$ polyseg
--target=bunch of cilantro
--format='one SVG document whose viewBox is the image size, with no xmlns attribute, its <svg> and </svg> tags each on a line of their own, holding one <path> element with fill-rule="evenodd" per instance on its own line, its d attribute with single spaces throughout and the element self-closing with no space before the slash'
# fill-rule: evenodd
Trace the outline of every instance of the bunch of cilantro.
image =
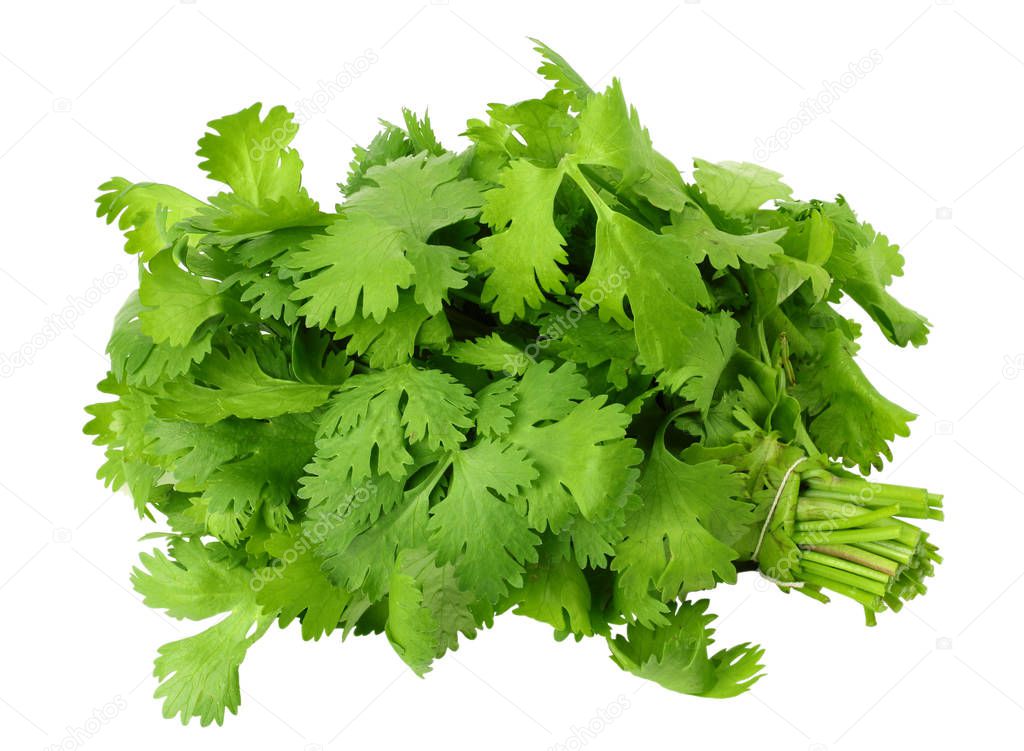
<svg viewBox="0 0 1024 751">
<path fill-rule="evenodd" d="M 554 51 L 538 45 L 552 88 L 543 98 L 490 107 L 488 119 L 468 122 L 468 149 L 455 154 L 438 143 L 428 120 L 408 113 L 355 153 L 339 205 L 327 212 L 301 187 L 302 160 L 289 145 L 298 127 L 286 109 L 252 107 L 213 122 L 199 143 L 200 168 L 226 188 L 204 202 L 168 185 L 113 179 L 102 186 L 98 213 L 127 232 L 126 250 L 138 257 L 140 282 L 116 318 L 108 349 L 111 365 L 85 431 L 107 448 L 100 478 L 129 491 L 140 514 L 166 524 L 166 550 L 143 555 L 132 582 L 147 604 L 177 618 L 217 620 L 204 631 L 161 647 L 155 667 L 166 716 L 220 723 L 240 706 L 239 667 L 248 649 L 273 625 L 297 623 L 304 639 L 381 633 L 417 674 L 508 610 L 550 625 L 557 638 L 603 636 L 621 668 L 683 693 L 726 698 L 746 690 L 760 675 L 762 650 L 746 643 L 714 653 L 707 602 L 690 596 L 756 568 L 782 588 L 825 600 L 827 590 L 860 602 L 869 620 L 921 592 L 938 556 L 926 534 L 906 518 L 941 519 L 940 495 L 866 481 L 914 416 L 876 391 L 854 359 L 860 327 L 835 309 L 842 296 L 856 302 L 894 345 L 924 344 L 929 323 L 886 292 L 904 265 L 896 246 L 857 218 L 846 201 L 796 201 L 778 174 L 753 164 L 696 160 L 691 183 L 655 148 L 617 82 L 597 93 Z"/>
</svg>

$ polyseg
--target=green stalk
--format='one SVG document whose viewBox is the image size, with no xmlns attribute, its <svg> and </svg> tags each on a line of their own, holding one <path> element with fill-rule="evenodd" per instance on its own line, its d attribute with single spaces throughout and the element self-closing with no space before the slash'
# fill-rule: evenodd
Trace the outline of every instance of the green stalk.
<svg viewBox="0 0 1024 751">
<path fill-rule="evenodd" d="M 797 587 L 803 594 L 827 601 L 823 589 L 844 596 L 863 605 L 867 624 L 874 625 L 878 611 L 901 609 L 905 601 L 926 592 L 925 579 L 933 574 L 935 564 L 942 560 L 924 531 L 904 519 L 942 519 L 941 496 L 922 489 L 875 483 L 806 459 L 788 478 L 786 488 L 773 487 L 766 481 L 765 493 L 778 499 L 773 516 L 766 522 L 764 539 L 756 559 L 760 570 L 786 590 Z M 782 472 L 765 474 L 781 483 Z"/>
<path fill-rule="evenodd" d="M 796 532 L 791 535 L 792 541 L 799 545 L 833 544 L 888 540 L 900 538 L 901 530 L 896 524 L 872 528 L 844 530 L 832 532 Z"/>
<path fill-rule="evenodd" d="M 848 572 L 814 562 L 805 558 L 801 565 L 805 574 L 810 573 L 829 579 L 835 582 L 840 582 L 855 587 L 860 590 L 872 593 L 881 596 L 885 595 L 887 591 L 886 583 L 870 579 Z"/>
<path fill-rule="evenodd" d="M 862 549 L 858 546 L 842 545 L 805 546 L 805 556 L 811 553 L 823 553 L 834 560 L 839 559 L 851 562 L 887 575 L 889 577 L 895 577 L 901 569 L 903 564 L 881 555 L 875 554 Z"/>
<path fill-rule="evenodd" d="M 824 519 L 817 521 L 797 521 L 796 526 L 797 531 L 812 531 L 853 528 L 889 518 L 898 513 L 900 509 L 899 505 L 893 505 L 867 512 L 837 519 Z"/>
<path fill-rule="evenodd" d="M 807 498 L 823 498 L 848 501 L 871 507 L 899 504 L 901 509 L 900 515 L 905 517 L 942 519 L 942 495 L 929 492 L 921 488 L 875 483 L 871 483 L 862 479 L 817 475 L 806 480 Z"/>
<path fill-rule="evenodd" d="M 873 581 L 887 582 L 890 576 L 883 572 L 855 562 L 814 551 L 805 551 L 803 557 L 804 562 L 810 562 L 848 572 Z"/>
<path fill-rule="evenodd" d="M 914 550 L 898 542 L 894 543 L 889 541 L 882 541 L 878 542 L 866 542 L 857 544 L 856 547 L 875 554 L 886 557 L 905 565 L 909 564 L 913 558 L 914 554 Z"/>
</svg>

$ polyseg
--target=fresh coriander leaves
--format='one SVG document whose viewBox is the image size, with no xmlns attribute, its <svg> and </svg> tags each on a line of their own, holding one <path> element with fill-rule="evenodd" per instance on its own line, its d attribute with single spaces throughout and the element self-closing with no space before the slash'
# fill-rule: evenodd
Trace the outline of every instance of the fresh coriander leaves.
<svg viewBox="0 0 1024 751">
<path fill-rule="evenodd" d="M 212 122 L 199 143 L 200 168 L 222 187 L 204 202 L 170 186 L 113 179 L 101 186 L 97 213 L 126 232 L 125 250 L 139 259 L 139 287 L 115 317 L 102 402 L 90 406 L 86 430 L 105 451 L 99 478 L 131 493 L 137 512 L 164 525 L 168 552 L 145 553 L 131 580 L 148 604 L 175 618 L 217 621 L 161 648 L 155 665 L 165 716 L 216 724 L 240 706 L 239 667 L 247 651 L 273 623 L 297 626 L 304 640 L 381 633 L 416 675 L 508 611 L 546 623 L 558 639 L 602 635 L 622 669 L 681 693 L 728 698 L 760 678 L 762 651 L 748 644 L 711 652 L 713 617 L 693 594 L 735 581 L 738 571 L 757 567 L 779 585 L 823 600 L 829 590 L 862 604 L 868 621 L 922 592 L 938 556 L 926 533 L 902 519 L 939 519 L 940 495 L 871 483 L 842 468 L 879 469 L 914 416 L 879 393 L 855 361 L 860 325 L 840 314 L 835 304 L 847 295 L 894 345 L 924 344 L 929 324 L 887 290 L 905 263 L 896 246 L 853 213 L 846 200 L 796 202 L 778 174 L 755 164 L 698 160 L 689 179 L 658 151 L 618 81 L 597 92 L 560 56 L 538 41 L 542 74 L 554 87 L 539 99 L 489 106 L 487 118 L 470 120 L 462 153 L 443 147 L 429 121 L 408 111 L 355 153 L 335 212 L 323 212 L 302 185 L 302 161 L 292 145 L 298 126 L 287 109 L 255 105 Z"/>
</svg>

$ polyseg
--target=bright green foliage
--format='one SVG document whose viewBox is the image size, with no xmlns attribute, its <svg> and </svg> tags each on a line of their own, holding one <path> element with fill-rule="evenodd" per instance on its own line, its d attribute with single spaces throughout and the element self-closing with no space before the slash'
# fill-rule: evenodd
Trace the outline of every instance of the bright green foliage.
<svg viewBox="0 0 1024 751">
<path fill-rule="evenodd" d="M 845 463 L 858 466 L 865 474 L 872 468 L 882 468 L 882 458 L 892 459 L 888 443 L 896 437 L 909 435 L 908 423 L 914 415 L 886 398 L 878 392 L 855 362 L 856 344 L 848 341 L 837 330 L 821 336 L 819 359 L 792 391 L 809 414 L 808 430 L 818 445 L 830 455 L 844 458 Z"/>
<path fill-rule="evenodd" d="M 712 643 L 714 630 L 708 627 L 715 617 L 706 613 L 707 599 L 694 602 L 682 602 L 677 610 L 666 619 L 666 625 L 652 630 L 639 625 L 630 625 L 625 636 L 618 636 L 609 640 L 615 662 L 624 669 L 642 678 L 654 681 L 667 688 L 684 693 L 719 698 L 734 696 L 746 691 L 760 677 L 762 650 L 747 644 L 741 644 L 709 656 L 708 649 Z"/>
<path fill-rule="evenodd" d="M 555 629 L 555 637 L 560 639 L 570 634 L 580 637 L 593 635 L 597 627 L 603 634 L 608 627 L 590 618 L 593 603 L 590 586 L 583 571 L 572 558 L 565 557 L 554 545 L 550 544 L 542 549 L 539 561 L 527 568 L 524 584 L 515 596 L 517 603 L 516 614 L 527 616 L 550 625 Z"/>
<path fill-rule="evenodd" d="M 536 559 L 535 547 L 540 539 L 529 529 L 529 521 L 510 502 L 537 478 L 538 472 L 528 461 L 524 452 L 494 441 L 483 440 L 476 445 L 454 454 L 451 484 L 446 496 L 433 508 L 429 527 L 430 541 L 436 547 L 440 560 L 454 565 L 459 580 L 470 590 L 493 601 L 504 593 L 506 581 L 517 587 L 521 582 L 522 564 Z"/>
<path fill-rule="evenodd" d="M 283 629 L 296 619 L 301 619 L 302 638 L 317 640 L 322 636 L 329 635 L 341 624 L 352 625 L 371 603 L 364 597 L 334 585 L 323 570 L 321 561 L 309 539 L 293 528 L 288 531 L 274 534 L 266 542 L 266 551 L 279 563 L 257 572 L 253 582 L 258 602 L 265 612 L 278 614 L 278 621 Z M 286 560 L 292 560 L 286 565 L 279 564 Z"/>
<path fill-rule="evenodd" d="M 679 593 L 713 588 L 718 581 L 735 582 L 736 572 L 733 561 L 738 555 L 729 545 L 743 534 L 751 523 L 752 509 L 740 500 L 744 480 L 728 465 L 713 460 L 692 465 L 677 458 L 665 447 L 663 431 L 657 435 L 642 472 L 639 493 L 645 502 L 627 518 L 624 540 L 616 547 L 613 568 L 620 572 L 620 602 L 636 615 L 639 623 L 667 624 L 664 602 L 671 602 Z"/>
<path fill-rule="evenodd" d="M 622 669 L 679 692 L 714 697 L 738 695 L 759 678 L 761 650 L 746 644 L 713 653 L 705 592 L 752 568 L 816 598 L 833 591 L 863 604 L 869 620 L 920 593 L 938 555 L 923 531 L 896 518 L 940 518 L 938 495 L 886 485 L 878 507 L 863 499 L 864 481 L 842 468 L 879 469 L 913 416 L 875 389 L 855 361 L 860 325 L 837 312 L 845 295 L 897 346 L 924 344 L 929 324 L 887 291 L 905 265 L 897 247 L 854 214 L 845 199 L 796 201 L 778 174 L 755 164 L 698 160 L 688 176 L 658 151 L 618 80 L 597 92 L 557 53 L 537 42 L 550 90 L 538 99 L 490 105 L 483 119 L 470 119 L 460 153 L 442 146 L 428 119 L 406 111 L 354 154 L 338 206 L 324 212 L 304 189 L 293 114 L 257 104 L 212 122 L 199 144 L 200 167 L 220 186 L 204 201 L 165 185 L 113 179 L 101 186 L 97 213 L 126 232 L 125 250 L 139 257 L 139 286 L 117 314 L 109 342 L 110 368 L 85 430 L 105 452 L 98 475 L 109 487 L 130 491 L 138 514 L 161 523 L 168 551 L 144 554 L 132 582 L 148 604 L 177 619 L 214 620 L 205 630 L 162 647 L 155 666 L 165 715 L 217 723 L 240 706 L 239 666 L 249 647 L 275 622 L 313 640 L 379 633 L 418 676 L 507 611 L 545 623 L 558 639 L 604 636 Z M 860 508 L 853 520 L 837 517 L 837 503 Z"/>
<path fill-rule="evenodd" d="M 204 205 L 201 201 L 171 186 L 152 183 L 131 183 L 120 177 L 116 177 L 100 186 L 100 191 L 106 191 L 97 200 L 98 205 L 97 216 L 106 217 L 108 224 L 118 220 L 118 227 L 126 234 L 125 252 L 138 255 L 142 261 L 149 261 L 156 253 L 172 244 L 181 232 L 174 226 L 198 212 Z"/>
<path fill-rule="evenodd" d="M 389 639 L 402 659 L 420 676 L 428 672 L 432 661 L 457 648 L 459 634 L 473 639 L 480 622 L 487 619 L 488 603 L 475 600 L 472 594 L 460 588 L 453 565 L 437 565 L 435 554 L 427 549 L 415 549 L 409 548 L 400 553 L 390 584 L 388 601 L 389 607 L 386 631 Z"/>
<path fill-rule="evenodd" d="M 258 236 L 267 231 L 316 223 L 320 210 L 301 185 L 302 162 L 296 151 L 288 146 L 299 128 L 289 111 L 280 105 L 272 108 L 264 119 L 260 119 L 261 104 L 255 104 L 241 112 L 209 123 L 211 130 L 199 142 L 200 167 L 213 179 L 229 186 L 233 192 L 216 194 L 191 223 L 199 230 L 216 230 L 219 243 L 229 243 L 241 238 Z"/>
<path fill-rule="evenodd" d="M 732 361 L 737 349 L 736 337 L 739 326 L 738 322 L 726 313 L 719 312 L 704 316 L 685 338 L 679 333 L 679 349 L 670 352 L 684 351 L 687 356 L 664 363 L 664 371 L 658 379 L 667 390 L 677 391 L 692 402 L 703 412 L 708 412 L 726 367 Z"/>
<path fill-rule="evenodd" d="M 692 208 L 673 217 L 672 234 L 679 238 L 691 253 L 691 260 L 698 263 L 706 258 L 714 268 L 721 270 L 727 268 L 739 269 L 741 262 L 749 267 L 764 268 L 771 266 L 784 250 L 776 243 L 786 232 L 782 229 L 738 235 L 717 229 L 708 216 Z"/>
<path fill-rule="evenodd" d="M 306 300 L 299 311 L 311 325 L 347 324 L 358 312 L 379 322 L 398 307 L 400 289 L 414 288 L 414 300 L 432 314 L 438 313 L 450 290 L 465 287 L 465 250 L 427 242 L 436 231 L 478 214 L 482 200 L 477 182 L 459 178 L 460 160 L 454 155 L 435 156 L 423 154 L 400 158 L 367 171 L 366 179 L 373 182 L 348 200 L 341 216 L 328 227 L 326 233 L 311 240 L 292 259 L 292 268 L 312 274 L 296 284 L 295 298 Z"/>
<path fill-rule="evenodd" d="M 694 181 L 710 202 L 727 214 L 741 217 L 751 214 L 768 201 L 788 199 L 792 190 L 780 181 L 780 174 L 751 163 L 722 162 L 717 164 L 701 159 L 695 159 Z"/>
<path fill-rule="evenodd" d="M 831 255 L 826 268 L 841 288 L 869 314 L 890 341 L 901 346 L 911 343 L 918 347 L 927 341 L 928 323 L 923 317 L 899 303 L 885 290 L 894 278 L 903 274 L 903 259 L 896 247 L 890 244 L 885 236 L 875 232 L 871 225 L 858 223 L 847 203 L 842 200 L 826 208 L 826 215 L 831 218 L 836 229 Z"/>
<path fill-rule="evenodd" d="M 307 412 L 325 401 L 332 390 L 331 386 L 301 383 L 285 378 L 279 378 L 265 372 L 254 350 L 241 350 L 229 344 L 225 352 L 213 352 L 197 365 L 194 374 L 196 379 L 181 379 L 167 382 L 163 395 L 158 400 L 156 409 L 158 416 L 178 418 L 200 423 L 212 423 L 230 417 L 267 419 L 283 414 Z"/>
<path fill-rule="evenodd" d="M 579 119 L 579 135 L 575 159 L 582 164 L 599 165 L 615 169 L 619 175 L 618 186 L 620 190 L 631 189 L 658 208 L 668 210 L 681 210 L 690 200 L 678 171 L 671 162 L 653 150 L 649 134 L 641 125 L 637 111 L 626 104 L 620 83 L 616 78 L 605 92 L 589 99 Z"/>
<path fill-rule="evenodd" d="M 201 277 L 179 266 L 175 261 L 173 247 L 161 251 L 149 262 L 148 269 L 140 274 L 139 300 L 144 307 L 139 314 L 141 332 L 157 343 L 166 343 L 174 347 L 185 347 L 191 343 L 201 325 L 213 317 L 223 314 L 234 304 L 234 300 L 221 295 L 216 282 Z"/>
<path fill-rule="evenodd" d="M 527 359 L 520 349 L 504 341 L 495 332 L 479 339 L 453 342 L 447 351 L 447 355 L 457 362 L 465 365 L 474 366 L 495 373 L 504 372 L 520 376 L 525 369 Z"/>
<path fill-rule="evenodd" d="M 558 293 L 564 290 L 565 273 L 559 265 L 566 263 L 567 255 L 563 247 L 565 241 L 555 224 L 551 209 L 564 175 L 564 168 L 540 168 L 527 160 L 512 162 L 498 175 L 502 185 L 489 193 L 482 219 L 497 232 L 480 240 L 480 250 L 473 255 L 474 263 L 483 271 L 491 272 L 484 285 L 483 295 L 505 322 L 524 314 L 526 307 L 536 308 L 544 301 L 544 292 Z"/>
<path fill-rule="evenodd" d="M 586 398 L 585 381 L 568 363 L 551 373 L 549 362 L 529 368 L 514 389 L 516 400 L 511 406 L 512 418 L 507 435 L 510 442 L 526 451 L 541 472 L 527 499 L 529 520 L 534 529 L 560 531 L 576 513 L 588 520 L 601 520 L 615 514 L 634 489 L 637 472 L 633 469 L 643 457 L 632 440 L 623 438 L 630 419 L 619 404 L 606 405 L 604 396 Z"/>
<path fill-rule="evenodd" d="M 405 364 L 384 371 L 354 376 L 345 383 L 329 404 L 320 421 L 320 436 L 306 489 L 315 503 L 320 497 L 314 488 L 322 488 L 325 497 L 340 488 L 357 487 L 360 482 L 372 476 L 388 475 L 397 480 L 403 477 L 414 458 L 406 447 L 423 442 L 428 449 L 455 449 L 464 439 L 463 430 L 473 425 L 468 416 L 475 405 L 466 388 L 441 371 L 420 369 Z"/>
<path fill-rule="evenodd" d="M 159 344 L 142 331 L 142 324 L 139 316 L 145 309 L 137 292 L 131 294 L 115 318 L 114 331 L 110 338 L 107 349 L 111 359 L 111 369 L 117 380 L 130 385 L 150 386 L 186 373 L 194 362 L 198 362 L 211 352 L 213 330 L 209 328 L 199 334 L 193 334 L 184 346 L 175 346 L 166 342 Z"/>
<path fill-rule="evenodd" d="M 205 546 L 195 538 L 177 542 L 172 549 L 173 561 L 158 551 L 141 557 L 145 569 L 134 569 L 132 582 L 148 606 L 165 610 L 174 618 L 200 620 L 227 613 L 226 617 L 199 634 L 164 645 L 156 662 L 155 673 L 162 682 L 156 696 L 165 698 L 164 715 L 169 718 L 180 715 L 183 722 L 197 716 L 203 725 L 223 722 L 225 709 L 236 712 L 240 702 L 238 670 L 247 650 L 271 624 L 271 617 L 260 609 L 250 584 L 250 572 L 226 559 L 222 546 Z"/>
</svg>

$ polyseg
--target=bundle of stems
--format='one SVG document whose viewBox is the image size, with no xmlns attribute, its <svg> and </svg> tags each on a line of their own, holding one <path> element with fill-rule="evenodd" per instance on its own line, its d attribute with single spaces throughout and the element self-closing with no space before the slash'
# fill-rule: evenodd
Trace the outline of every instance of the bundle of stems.
<svg viewBox="0 0 1024 751">
<path fill-rule="evenodd" d="M 754 556 L 762 573 L 785 590 L 794 589 L 817 599 L 828 601 L 823 589 L 848 597 L 862 605 L 868 625 L 875 625 L 876 613 L 889 609 L 899 612 L 904 602 L 926 592 L 925 579 L 934 574 L 934 566 L 943 560 L 926 532 L 905 519 L 943 520 L 942 496 L 920 488 L 878 483 L 842 472 L 833 467 L 817 466 L 802 472 L 793 471 L 776 490 L 777 499 Z"/>
</svg>

